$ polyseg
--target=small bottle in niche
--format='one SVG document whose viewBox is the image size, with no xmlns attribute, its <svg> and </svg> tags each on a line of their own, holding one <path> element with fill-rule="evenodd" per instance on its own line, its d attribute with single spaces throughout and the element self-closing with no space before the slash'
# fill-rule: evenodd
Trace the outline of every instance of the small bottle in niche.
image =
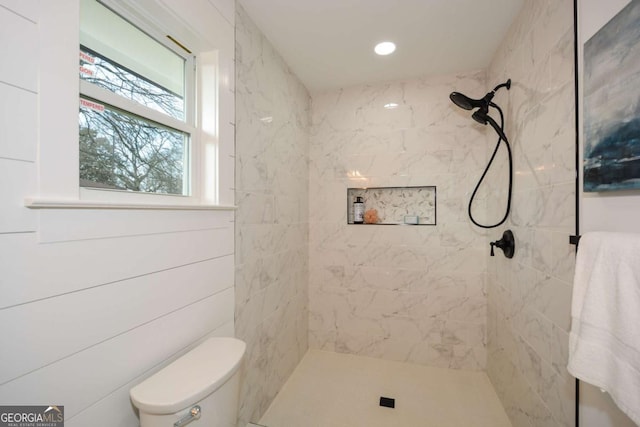
<svg viewBox="0 0 640 427">
<path fill-rule="evenodd" d="M 357 196 L 355 202 L 353 203 L 354 221 L 355 224 L 360 224 L 364 223 L 364 203 L 361 196 Z"/>
</svg>

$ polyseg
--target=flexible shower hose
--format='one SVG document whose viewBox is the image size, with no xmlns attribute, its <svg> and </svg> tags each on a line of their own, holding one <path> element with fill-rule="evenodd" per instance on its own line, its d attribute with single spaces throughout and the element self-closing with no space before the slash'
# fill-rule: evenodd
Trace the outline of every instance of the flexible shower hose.
<svg viewBox="0 0 640 427">
<path fill-rule="evenodd" d="M 488 163 L 471 196 L 468 207 L 468 214 L 470 219 L 476 226 L 487 229 L 498 227 L 506 221 L 509 215 L 512 197 L 512 188 L 513 162 L 511 148 L 506 136 L 503 138 L 498 132 L 496 128 L 495 130 L 499 137 L 492 155 Z M 493 225 L 486 225 L 478 223 L 474 218 L 472 214 L 472 205 L 477 192 L 479 188 L 490 168 L 495 158 L 502 141 L 504 141 L 508 153 L 509 169 L 508 192 L 507 204 L 505 214 L 501 221 Z M 500 115 L 500 128 L 504 136 L 504 118 L 502 110 L 495 104 L 491 103 L 491 106 L 497 109 Z"/>
</svg>

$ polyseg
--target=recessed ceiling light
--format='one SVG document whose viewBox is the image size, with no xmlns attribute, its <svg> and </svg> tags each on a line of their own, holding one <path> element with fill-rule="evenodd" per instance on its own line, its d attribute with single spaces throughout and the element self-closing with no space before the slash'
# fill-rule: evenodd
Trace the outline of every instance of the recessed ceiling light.
<svg viewBox="0 0 640 427">
<path fill-rule="evenodd" d="M 391 102 L 393 103 L 388 103 L 384 105 L 384 108 L 389 109 L 394 109 L 398 107 L 399 105 L 396 103 L 395 103 Z"/>
<path fill-rule="evenodd" d="M 379 55 L 388 55 L 394 52 L 396 48 L 396 45 L 392 42 L 387 41 L 379 43 L 375 46 L 374 51 Z"/>
</svg>

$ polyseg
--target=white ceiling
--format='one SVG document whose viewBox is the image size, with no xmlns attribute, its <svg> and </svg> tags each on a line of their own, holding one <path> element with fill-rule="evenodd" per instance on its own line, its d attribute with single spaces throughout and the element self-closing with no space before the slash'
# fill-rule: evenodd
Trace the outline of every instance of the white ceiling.
<svg viewBox="0 0 640 427">
<path fill-rule="evenodd" d="M 311 92 L 358 84 L 402 79 L 433 74 L 453 73 L 480 69 L 486 67 L 525 0 L 240 0 L 241 5 L 274 46 L 294 72 Z M 374 44 L 389 39 L 397 44 L 396 53 L 381 58 L 373 52 Z"/>
</svg>

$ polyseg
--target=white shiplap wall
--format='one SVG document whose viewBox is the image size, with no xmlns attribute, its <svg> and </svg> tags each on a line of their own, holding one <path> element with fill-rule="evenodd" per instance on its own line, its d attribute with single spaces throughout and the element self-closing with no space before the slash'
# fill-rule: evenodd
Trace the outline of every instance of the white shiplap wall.
<svg viewBox="0 0 640 427">
<path fill-rule="evenodd" d="M 139 423 L 128 396 L 130 388 L 209 336 L 234 334 L 234 212 L 230 210 L 165 210 L 27 209 L 23 202 L 43 188 L 38 175 L 39 136 L 38 129 L 43 112 L 38 112 L 40 85 L 49 79 L 42 79 L 39 46 L 39 17 L 42 5 L 38 0 L 0 0 L 0 73 L 0 276 L 0 405 L 15 404 L 64 405 L 67 427 L 135 426 Z M 221 198 L 233 205 L 234 148 L 233 143 L 233 34 L 234 4 L 232 0 L 193 1 L 182 17 L 188 24 L 195 16 L 204 24 L 207 16 L 217 15 L 229 35 L 219 64 L 228 78 L 221 80 L 220 105 L 219 178 Z M 181 2 L 162 0 L 168 10 L 175 10 Z"/>
</svg>

